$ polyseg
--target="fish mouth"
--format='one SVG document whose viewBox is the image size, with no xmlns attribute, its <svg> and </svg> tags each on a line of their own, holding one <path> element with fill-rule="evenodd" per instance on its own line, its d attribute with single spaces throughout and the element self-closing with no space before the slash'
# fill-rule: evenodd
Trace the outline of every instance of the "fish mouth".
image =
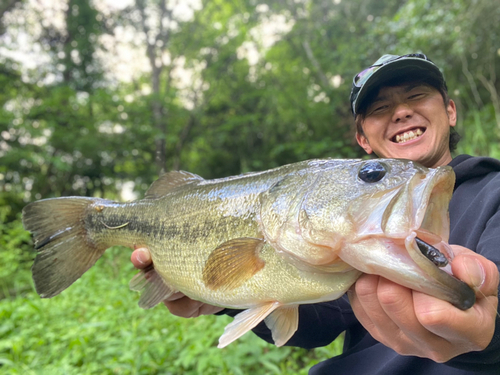
<svg viewBox="0 0 500 375">
<path fill-rule="evenodd" d="M 412 233 L 404 239 L 374 238 L 368 238 L 348 246 L 339 253 L 340 258 L 348 264 L 365 273 L 378 275 L 403 286 L 429 295 L 448 302 L 462 310 L 467 310 L 475 304 L 475 292 L 466 284 L 452 275 L 449 261 L 452 256 L 452 251 L 442 251 L 417 238 L 416 233 Z"/>
<path fill-rule="evenodd" d="M 424 134 L 426 130 L 426 128 L 422 127 L 416 127 L 402 131 L 395 135 L 391 138 L 391 141 L 398 144 L 402 144 L 407 142 L 418 138 Z"/>
<path fill-rule="evenodd" d="M 425 176 L 417 174 L 410 182 L 408 186 L 413 193 L 408 203 L 408 213 L 415 219 L 406 229 L 407 236 L 404 241 L 404 246 L 411 259 L 424 277 L 433 283 L 430 285 L 417 283 L 413 288 L 447 301 L 460 309 L 465 310 L 471 307 L 475 301 L 475 293 L 468 285 L 453 276 L 450 263 L 454 256 L 451 248 L 448 244 L 449 234 L 449 222 L 448 207 L 454 187 L 455 177 L 450 167 L 431 169 Z M 391 211 L 383 231 L 390 235 L 393 226 Z M 394 208 L 399 208 L 397 196 Z"/>
<path fill-rule="evenodd" d="M 427 244 L 423 241 L 417 238 L 415 233 L 413 233 L 405 239 L 405 246 L 409 254 L 418 267 L 424 271 L 428 275 L 434 279 L 435 285 L 428 289 L 424 287 L 422 292 L 433 295 L 438 298 L 448 301 L 456 307 L 462 310 L 466 310 L 473 306 L 475 302 L 475 293 L 472 288 L 462 281 L 456 278 L 450 273 L 444 271 L 440 268 L 449 266 L 447 257 L 437 249 Z"/>
<path fill-rule="evenodd" d="M 449 302 L 458 308 L 464 310 L 469 308 L 475 303 L 475 293 L 469 286 L 453 276 L 450 264 L 453 258 L 453 251 L 448 244 L 449 232 L 448 206 L 453 190 L 455 178 L 451 167 L 441 167 L 417 173 L 407 183 L 383 197 L 384 202 L 378 213 L 370 213 L 366 221 L 358 229 L 361 236 L 344 251 L 339 254 L 342 260 L 365 273 L 376 274 L 404 286 Z M 382 217 L 377 224 L 376 217 L 382 213 Z"/>
</svg>

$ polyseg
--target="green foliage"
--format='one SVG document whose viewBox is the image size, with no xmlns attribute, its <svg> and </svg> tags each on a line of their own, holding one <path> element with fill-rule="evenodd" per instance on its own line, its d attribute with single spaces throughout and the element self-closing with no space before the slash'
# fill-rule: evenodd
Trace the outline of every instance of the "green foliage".
<svg viewBox="0 0 500 375">
<path fill-rule="evenodd" d="M 448 85 L 450 97 L 457 103 L 458 119 L 457 130 L 463 137 L 457 151 L 478 155 L 490 156 L 498 158 L 498 145 L 500 138 L 500 83 L 498 79 L 500 72 L 500 49 L 498 49 L 500 38 L 497 25 L 500 21 L 500 10 L 493 2 L 470 0 L 447 0 L 439 2 L 433 2 L 429 0 L 413 0 L 400 7 L 393 19 L 388 22 L 382 21 L 377 25 L 376 34 L 385 39 L 388 46 L 387 51 L 394 53 L 425 52 L 443 71 Z"/>
<path fill-rule="evenodd" d="M 46 374 L 139 373 L 278 373 L 303 374 L 315 362 L 340 353 L 340 342 L 312 351 L 273 347 L 250 335 L 220 351 L 214 346 L 229 318 L 212 316 L 191 320 L 177 319 L 160 307 L 148 312 L 136 308 L 137 296 L 125 290 L 132 268 L 121 250 L 113 250 L 73 287 L 51 301 L 39 300 L 32 289 L 29 270 L 33 252 L 28 234 L 22 228 L 20 211 L 31 200 L 66 195 L 80 195 L 118 198 L 124 182 L 131 181 L 140 197 L 160 172 L 156 164 L 158 146 L 163 140 L 166 169 L 183 169 L 211 178 L 261 170 L 309 158 L 330 157 L 348 158 L 365 156 L 355 142 L 348 97 L 353 75 L 385 53 L 424 52 L 443 69 L 451 96 L 457 104 L 459 119 L 456 130 L 463 136 L 457 152 L 500 157 L 500 9 L 494 1 L 462 0 L 390 0 L 294 1 L 214 0 L 205 2 L 186 19 L 157 0 L 136 2 L 125 9 L 103 10 L 98 3 L 81 0 L 57 0 L 34 7 L 35 2 L 11 1 L 0 9 L 0 239 L 0 341 L 0 373 Z M 137 75 L 131 72 L 126 82 L 117 80 L 105 63 L 117 46 L 132 46 L 139 56 L 146 55 L 146 40 L 155 54 L 154 63 Z M 287 24 L 288 30 L 259 40 L 258 33 L 276 23 Z M 182 66 L 194 79 L 182 85 L 178 71 Z M 145 30 L 138 4 L 146 6 L 149 31 Z M 16 51 L 29 49 L 22 41 L 31 40 L 29 54 L 15 58 Z M 258 50 L 258 59 L 244 53 L 245 48 Z"/>
<path fill-rule="evenodd" d="M 124 248 L 112 248 L 106 252 L 102 259 L 78 281 L 60 295 L 50 299 L 42 300 L 32 291 L 11 299 L 0 299 L 0 373 L 11 374 L 126 374 L 236 374 L 260 373 L 277 374 L 306 374 L 307 368 L 321 360 L 339 353 L 341 344 L 339 340 L 327 347 L 309 351 L 302 349 L 284 347 L 278 348 L 264 342 L 250 333 L 223 349 L 216 348 L 218 338 L 232 319 L 226 316 L 205 316 L 195 319 L 182 319 L 169 314 L 162 305 L 146 312 L 137 306 L 138 294 L 129 291 L 127 285 L 134 273 L 128 258 L 131 250 Z"/>
<path fill-rule="evenodd" d="M 6 220 L 11 214 L 10 206 L 0 206 L 0 258 L 2 261 L 0 268 L 0 299 L 3 297 L 13 297 L 26 291 L 32 290 L 30 282 L 31 278 L 31 273 L 29 269 L 31 265 L 34 253 L 29 233 L 24 230 L 19 215 L 15 220 L 11 221 Z"/>
</svg>

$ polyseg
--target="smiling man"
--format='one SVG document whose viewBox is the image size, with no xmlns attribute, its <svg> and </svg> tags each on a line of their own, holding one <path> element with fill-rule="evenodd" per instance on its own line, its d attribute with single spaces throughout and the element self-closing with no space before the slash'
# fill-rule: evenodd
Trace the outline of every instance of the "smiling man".
<svg viewBox="0 0 500 375">
<path fill-rule="evenodd" d="M 457 116 L 455 102 L 448 97 L 445 81 L 438 68 L 427 59 L 415 54 L 411 56 L 398 57 L 400 56 L 385 55 L 372 66 L 355 77 L 351 97 L 352 110 L 355 116 L 357 130 L 356 138 L 361 147 L 369 154 L 374 153 L 380 157 L 403 158 L 414 160 L 429 168 L 448 164 L 452 159 L 449 142 L 450 136 L 450 128 L 456 125 Z"/>
<path fill-rule="evenodd" d="M 378 276 L 366 275 L 359 279 L 349 296 L 351 308 L 364 329 L 353 340 L 347 329 L 348 347 L 339 359 L 334 358 L 319 365 L 316 373 L 329 373 L 320 371 L 319 367 L 352 362 L 357 364 L 352 373 L 374 374 L 401 373 L 449 374 L 500 373 L 500 336 L 498 312 L 498 268 L 500 264 L 500 164 L 497 160 L 460 155 L 453 160 L 451 154 L 460 137 L 453 131 L 457 118 L 457 111 L 454 101 L 449 98 L 444 78 L 438 67 L 422 54 L 412 54 L 402 56 L 384 55 L 371 66 L 354 77 L 350 99 L 356 125 L 356 140 L 367 153 L 386 158 L 403 158 L 416 161 L 427 167 L 452 165 L 458 179 L 450 205 L 450 242 L 456 256 L 452 264 L 454 274 L 476 288 L 478 301 L 471 310 L 461 312 L 431 297 L 407 290 Z M 370 358 L 380 363 L 370 368 Z M 363 356 L 364 360 L 355 361 L 357 353 Z M 369 343 L 372 338 L 385 345 Z"/>
<path fill-rule="evenodd" d="M 395 158 L 404 157 L 432 167 L 448 164 L 452 159 L 449 147 L 449 127 L 455 126 L 456 120 L 456 109 L 453 101 L 449 100 L 447 105 L 443 105 L 443 98 L 437 89 L 429 85 L 423 84 L 408 84 L 402 86 L 382 88 L 366 110 L 366 114 L 362 121 L 362 132 L 358 132 L 356 137 L 358 142 L 368 154 L 384 155 Z"/>
<path fill-rule="evenodd" d="M 367 153 L 386 158 L 402 158 L 416 161 L 427 167 L 452 165 L 457 177 L 454 193 L 450 205 L 450 243 L 455 255 L 451 265 L 454 275 L 468 284 L 476 290 L 476 304 L 464 312 L 446 302 L 406 288 L 375 275 L 362 275 L 344 298 L 329 302 L 300 306 L 298 330 L 286 345 L 310 348 L 327 345 L 341 333 L 346 332 L 343 354 L 320 363 L 310 370 L 310 374 L 424 374 L 429 375 L 500 374 L 500 319 L 497 311 L 498 303 L 500 252 L 500 162 L 494 159 L 461 155 L 453 159 L 451 153 L 458 140 L 456 134 L 451 131 L 456 124 L 457 114 L 455 103 L 448 96 L 446 84 L 440 70 L 424 54 L 413 54 L 401 56 L 386 55 L 354 77 L 350 99 L 357 129 L 356 138 L 359 144 Z M 166 305 L 172 313 L 186 318 L 219 312 L 223 309 L 192 300 L 178 293 Z M 132 261 L 137 268 L 146 268 L 152 260 L 146 249 L 138 249 L 132 255 Z M 266 340 L 272 342 L 271 334 L 264 324 L 259 324 L 253 331 Z M 221 312 L 234 316 L 235 311 L 225 310 Z"/>
</svg>

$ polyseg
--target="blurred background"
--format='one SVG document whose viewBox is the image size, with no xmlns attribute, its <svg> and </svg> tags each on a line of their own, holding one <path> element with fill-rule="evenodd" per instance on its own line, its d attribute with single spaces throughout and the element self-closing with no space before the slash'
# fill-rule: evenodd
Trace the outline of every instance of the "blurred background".
<svg viewBox="0 0 500 375">
<path fill-rule="evenodd" d="M 443 70 L 451 96 L 457 104 L 459 116 L 457 131 L 463 137 L 456 152 L 500 158 L 500 22 L 500 8 L 495 0 L 278 0 L 270 1 L 246 0 L 0 0 L 0 373 L 11 374 L 305 374 L 311 365 L 341 352 L 342 337 L 328 347 L 311 350 L 272 347 L 249 334 L 221 351 L 215 345 L 230 317 L 205 317 L 192 320 L 173 318 L 163 306 L 145 312 L 137 306 L 138 295 L 128 290 L 128 280 L 134 275 L 129 249 L 113 248 L 80 280 L 53 300 L 41 300 L 33 291 L 30 268 L 34 256 L 30 236 L 22 227 L 20 213 L 24 205 L 36 199 L 72 195 L 98 196 L 124 201 L 140 198 L 162 170 L 183 169 L 211 178 L 262 170 L 301 160 L 327 157 L 348 158 L 365 156 L 355 142 L 353 122 L 348 99 L 353 76 L 383 54 L 425 53 Z"/>
</svg>

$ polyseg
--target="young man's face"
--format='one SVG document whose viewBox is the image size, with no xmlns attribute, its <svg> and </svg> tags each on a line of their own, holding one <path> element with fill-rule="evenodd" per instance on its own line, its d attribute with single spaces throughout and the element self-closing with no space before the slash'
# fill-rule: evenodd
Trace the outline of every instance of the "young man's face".
<svg viewBox="0 0 500 375">
<path fill-rule="evenodd" d="M 387 158 L 402 158 L 416 161 L 427 167 L 435 167 L 448 164 L 452 159 L 449 147 L 449 134 L 450 126 L 456 126 L 456 109 L 455 104 L 451 99 L 449 104 L 445 108 L 443 98 L 438 90 L 431 86 L 424 84 L 409 84 L 393 87 L 382 87 L 377 95 L 369 105 L 362 126 L 364 135 L 357 133 L 356 137 L 359 144 L 368 154 L 375 153 L 378 157 Z"/>
</svg>

